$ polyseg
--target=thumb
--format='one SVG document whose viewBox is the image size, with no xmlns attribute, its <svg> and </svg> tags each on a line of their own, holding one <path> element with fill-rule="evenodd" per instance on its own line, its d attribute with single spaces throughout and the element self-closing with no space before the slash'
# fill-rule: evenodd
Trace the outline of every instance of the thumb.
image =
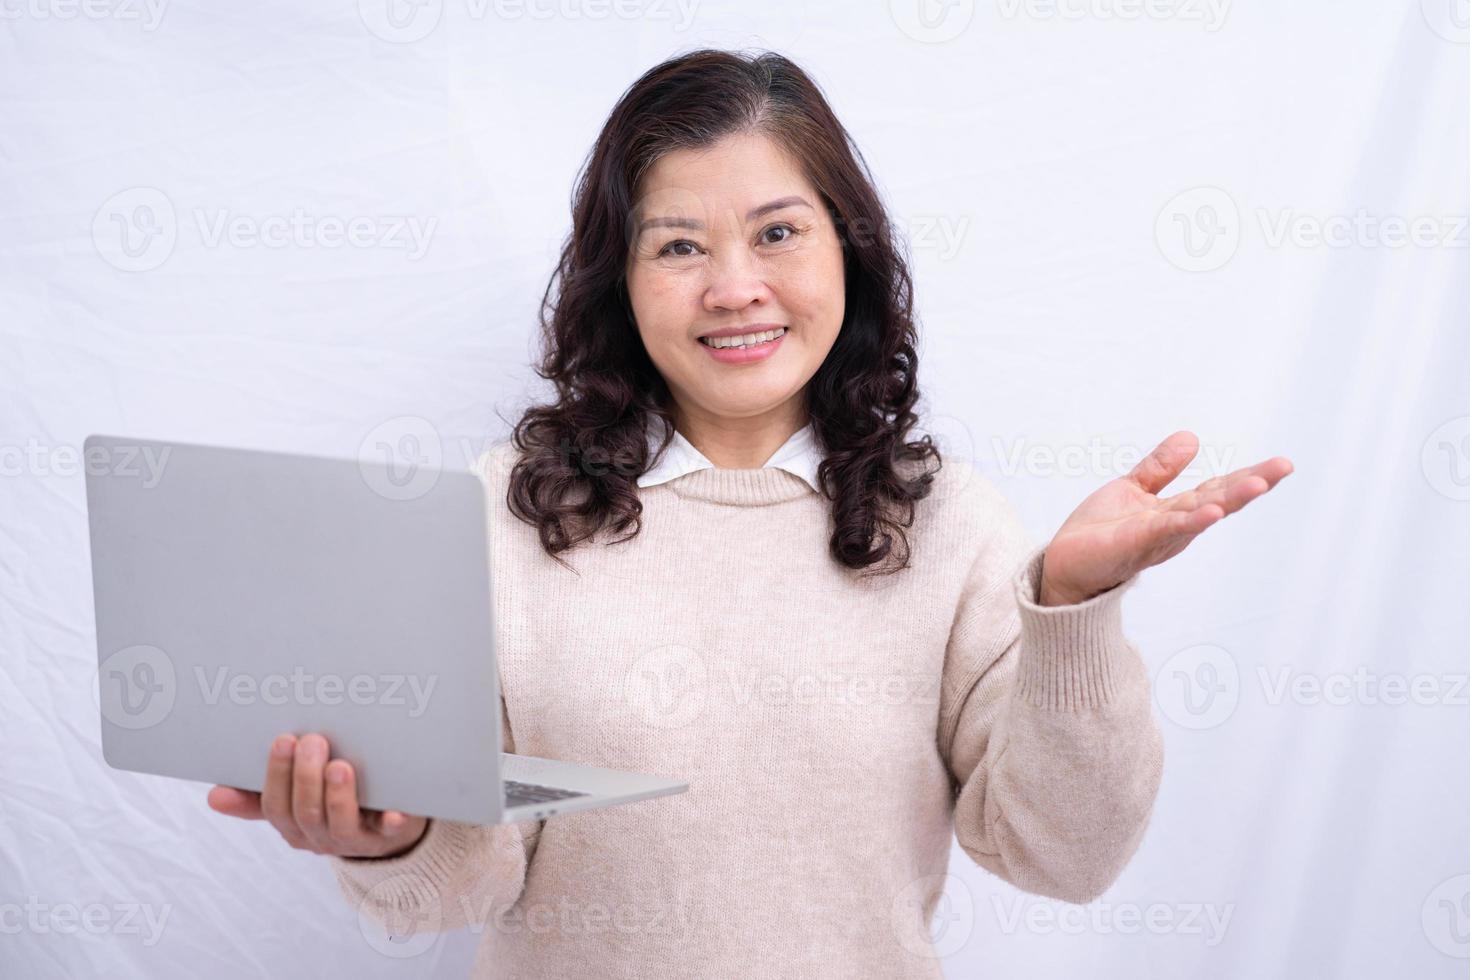
<svg viewBox="0 0 1470 980">
<path fill-rule="evenodd" d="M 1133 468 L 1126 477 L 1146 492 L 1156 495 L 1178 476 L 1199 451 L 1199 442 L 1195 434 L 1187 430 L 1180 430 L 1170 435 Z"/>
<path fill-rule="evenodd" d="M 242 819 L 257 820 L 264 819 L 261 807 L 260 793 L 220 785 L 216 785 L 208 793 L 207 802 L 211 809 L 222 814 Z"/>
</svg>

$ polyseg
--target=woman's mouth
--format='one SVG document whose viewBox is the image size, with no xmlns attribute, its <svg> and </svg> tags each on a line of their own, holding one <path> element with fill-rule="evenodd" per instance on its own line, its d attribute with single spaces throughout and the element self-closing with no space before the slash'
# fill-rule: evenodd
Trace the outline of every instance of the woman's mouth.
<svg viewBox="0 0 1470 980">
<path fill-rule="evenodd" d="M 763 359 L 773 354 L 788 331 L 785 326 L 751 333 L 721 337 L 700 337 L 699 342 L 715 359 L 724 363 L 744 363 Z"/>
</svg>

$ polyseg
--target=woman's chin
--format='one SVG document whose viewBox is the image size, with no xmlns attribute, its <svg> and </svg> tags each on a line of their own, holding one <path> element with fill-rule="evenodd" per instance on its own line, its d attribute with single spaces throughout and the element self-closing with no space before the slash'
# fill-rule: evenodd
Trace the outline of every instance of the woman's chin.
<svg viewBox="0 0 1470 980">
<path fill-rule="evenodd" d="M 801 391 L 799 386 L 794 387 L 784 384 L 758 384 L 731 390 L 738 387 L 733 385 L 723 388 L 717 397 L 700 400 L 708 412 L 716 417 L 731 419 L 760 417 L 778 409 Z"/>
</svg>

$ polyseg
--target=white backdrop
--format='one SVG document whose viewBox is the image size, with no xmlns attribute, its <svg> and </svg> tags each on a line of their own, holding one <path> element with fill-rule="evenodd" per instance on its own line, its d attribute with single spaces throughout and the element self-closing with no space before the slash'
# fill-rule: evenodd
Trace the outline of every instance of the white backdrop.
<svg viewBox="0 0 1470 980">
<path fill-rule="evenodd" d="M 354 456 L 367 443 L 413 434 L 446 465 L 465 465 L 532 396 L 533 314 L 562 236 L 574 174 L 617 94 L 658 59 L 699 45 L 777 47 L 812 71 L 862 148 L 911 243 L 923 329 L 921 363 L 931 428 L 999 484 L 1043 541 L 1083 496 L 1176 428 L 1194 429 L 1204 442 L 1196 479 L 1281 452 L 1297 465 L 1282 487 L 1144 578 L 1125 604 L 1126 627 L 1151 666 L 1168 752 L 1162 792 L 1143 849 L 1108 895 L 1083 909 L 1025 896 L 977 870 L 958 849 L 935 934 L 949 977 L 1462 976 L 1470 966 L 1470 811 L 1467 560 L 1470 555 L 1470 115 L 1470 5 L 1463 0 L 1239 0 L 895 0 L 891 3 L 540 0 L 233 4 L 218 0 L 0 0 L 0 945 L 0 975 L 400 977 L 463 973 L 475 938 L 461 933 L 403 960 L 363 934 L 321 859 L 288 850 L 266 825 L 231 822 L 206 810 L 205 786 L 113 771 L 100 758 L 81 441 L 94 431 Z"/>
</svg>

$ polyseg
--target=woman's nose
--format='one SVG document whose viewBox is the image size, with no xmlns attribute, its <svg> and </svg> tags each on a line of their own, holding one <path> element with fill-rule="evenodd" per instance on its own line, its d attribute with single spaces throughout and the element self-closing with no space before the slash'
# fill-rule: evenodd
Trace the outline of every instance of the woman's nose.
<svg viewBox="0 0 1470 980">
<path fill-rule="evenodd" d="M 768 301 L 772 295 L 753 256 L 745 249 L 737 249 L 734 254 L 728 254 L 712 266 L 712 276 L 704 295 L 705 310 L 712 312 L 723 310 L 741 310 L 754 303 Z"/>
</svg>

